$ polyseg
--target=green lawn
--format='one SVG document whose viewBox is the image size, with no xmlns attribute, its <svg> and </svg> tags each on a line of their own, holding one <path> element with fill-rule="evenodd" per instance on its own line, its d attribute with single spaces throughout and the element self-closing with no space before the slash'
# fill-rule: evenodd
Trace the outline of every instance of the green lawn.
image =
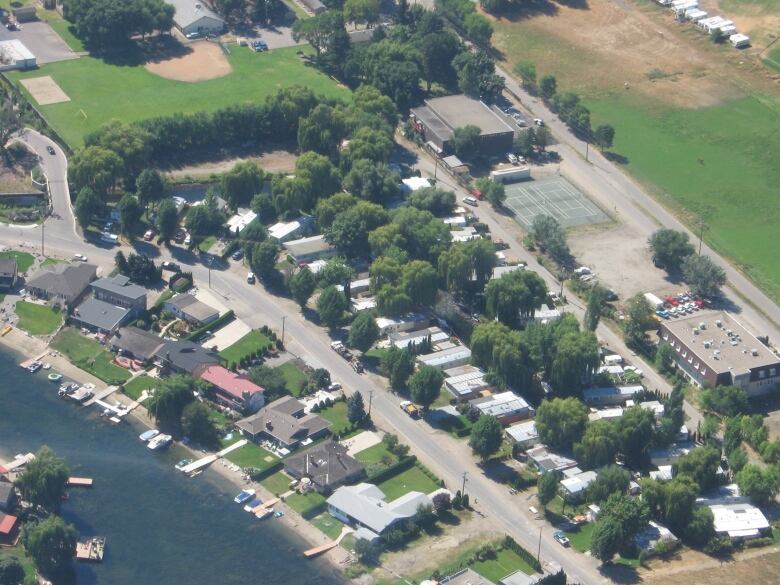
<svg viewBox="0 0 780 585">
<path fill-rule="evenodd" d="M 31 254 L 26 252 L 10 251 L 0 252 L 0 258 L 16 258 L 18 273 L 22 273 L 27 272 L 34 262 L 36 258 Z"/>
<path fill-rule="evenodd" d="M 86 50 L 82 41 L 78 38 L 75 35 L 71 30 L 71 23 L 63 19 L 49 20 L 50 25 L 72 50 L 78 52 L 82 52 Z"/>
<path fill-rule="evenodd" d="M 198 246 L 201 253 L 206 253 L 216 244 L 217 240 L 216 236 L 207 236 Z"/>
<path fill-rule="evenodd" d="M 10 73 L 12 80 L 50 75 L 69 97 L 71 101 L 39 107 L 50 123 L 73 148 L 83 145 L 84 135 L 95 130 L 113 118 L 128 122 L 159 116 L 215 110 L 242 103 L 261 101 L 281 88 L 295 84 L 302 85 L 331 98 L 348 96 L 348 90 L 339 86 L 326 76 L 303 62 L 296 54 L 301 48 L 293 47 L 261 53 L 256 53 L 245 47 L 232 46 L 228 58 L 233 70 L 228 76 L 196 83 L 190 83 L 165 79 L 149 72 L 144 67 L 113 65 L 92 57 L 47 64 L 33 71 Z"/>
<path fill-rule="evenodd" d="M 346 401 L 338 401 L 332 406 L 322 410 L 318 414 L 331 423 L 331 432 L 335 435 L 341 435 L 350 425 L 347 416 L 347 408 Z"/>
<path fill-rule="evenodd" d="M 243 359 L 268 346 L 272 342 L 258 330 L 252 330 L 232 345 L 219 352 L 219 356 L 229 364 L 239 362 Z"/>
<path fill-rule="evenodd" d="M 26 556 L 23 546 L 20 544 L 16 546 L 8 548 L 0 548 L 0 564 L 4 559 L 16 558 L 22 565 L 25 572 L 25 583 L 29 582 L 34 584 L 36 573 L 34 563 L 31 558 Z"/>
<path fill-rule="evenodd" d="M 124 384 L 124 393 L 134 400 L 137 400 L 141 395 L 144 390 L 148 390 L 155 387 L 158 384 L 159 380 L 145 375 L 141 375 Z"/>
<path fill-rule="evenodd" d="M 127 370 L 112 363 L 113 355 L 102 347 L 99 343 L 80 334 L 77 330 L 70 328 L 65 328 L 57 336 L 50 345 L 67 357 L 73 363 L 80 368 L 94 375 L 109 384 L 122 384 L 130 378 L 130 374 Z"/>
<path fill-rule="evenodd" d="M 777 43 L 776 47 L 770 51 L 764 59 L 764 63 L 770 67 L 780 72 L 780 43 Z"/>
<path fill-rule="evenodd" d="M 56 258 L 48 257 L 40 263 L 40 268 L 46 268 L 54 266 L 58 264 L 64 264 L 68 261 Z"/>
<path fill-rule="evenodd" d="M 310 15 L 297 3 L 293 0 L 283 0 L 284 4 L 288 6 L 293 12 L 298 19 L 303 19 L 310 18 Z"/>
<path fill-rule="evenodd" d="M 272 467 L 280 461 L 276 456 L 259 446 L 250 442 L 244 446 L 227 454 L 226 459 L 244 468 L 252 467 L 260 470 L 264 470 Z M 231 439 L 222 441 L 222 448 L 226 447 L 236 442 L 242 438 L 239 433 L 233 432 Z"/>
<path fill-rule="evenodd" d="M 316 492 L 308 492 L 305 494 L 295 493 L 295 494 L 285 499 L 285 503 L 289 505 L 294 510 L 300 514 L 305 518 L 323 505 L 326 499 L 324 496 Z"/>
<path fill-rule="evenodd" d="M 417 491 L 427 494 L 441 487 L 436 482 L 426 475 L 420 467 L 416 465 L 379 484 L 378 486 L 386 496 L 386 501 L 391 501 L 411 491 Z"/>
<path fill-rule="evenodd" d="M 278 496 L 290 490 L 290 484 L 292 479 L 281 471 L 273 474 L 264 479 L 260 482 L 264 487 L 273 493 Z"/>
<path fill-rule="evenodd" d="M 276 368 L 283 377 L 285 381 L 286 388 L 289 393 L 296 397 L 300 397 L 303 389 L 308 380 L 306 374 L 292 361 L 283 364 L 277 368 Z"/>
<path fill-rule="evenodd" d="M 325 512 L 313 518 L 310 522 L 328 537 L 333 540 L 337 539 L 340 535 L 344 524 L 333 517 L 329 513 Z"/>
<path fill-rule="evenodd" d="M 389 451 L 383 443 L 378 443 L 378 444 L 361 451 L 355 454 L 355 458 L 367 467 L 385 461 L 392 463 L 396 462 L 399 458 Z"/>
<path fill-rule="evenodd" d="M 519 570 L 529 575 L 534 574 L 535 570 L 516 553 L 509 549 L 504 549 L 497 553 L 496 558 L 475 563 L 470 567 L 485 578 L 495 583 L 504 577 Z"/>
<path fill-rule="evenodd" d="M 454 416 L 454 415 L 438 418 L 436 422 L 436 427 L 442 429 L 456 438 L 460 438 L 467 437 L 470 433 L 474 423 L 469 420 L 467 416 L 463 415 Z"/>
<path fill-rule="evenodd" d="M 34 335 L 47 335 L 53 333 L 62 322 L 62 315 L 47 305 L 42 305 L 31 303 L 24 301 L 17 301 L 15 308 L 15 312 L 19 318 L 18 327 Z"/>
<path fill-rule="evenodd" d="M 596 523 L 590 523 L 580 525 L 578 530 L 565 533 L 569 539 L 573 548 L 584 553 L 590 549 L 592 534 Z"/>
<path fill-rule="evenodd" d="M 627 158 L 627 168 L 642 181 L 655 185 L 663 201 L 676 208 L 693 229 L 697 230 L 700 217 L 706 222 L 705 239 L 714 249 L 731 258 L 776 300 L 780 298 L 780 266 L 775 255 L 777 228 L 780 223 L 780 206 L 777 201 L 780 182 L 780 133 L 780 100 L 747 97 L 717 106 L 693 110 L 668 108 L 641 101 L 622 93 L 585 101 L 592 112 L 594 125 L 607 122 L 616 128 L 614 152 Z"/>
</svg>

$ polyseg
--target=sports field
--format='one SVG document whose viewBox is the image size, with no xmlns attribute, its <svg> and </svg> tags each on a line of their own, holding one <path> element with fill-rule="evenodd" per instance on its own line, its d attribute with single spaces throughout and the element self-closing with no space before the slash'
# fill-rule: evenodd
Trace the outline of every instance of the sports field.
<svg viewBox="0 0 780 585">
<path fill-rule="evenodd" d="M 565 228 L 583 225 L 599 223 L 609 220 L 606 214 L 590 201 L 585 196 L 563 177 L 556 176 L 544 178 L 537 180 L 505 185 L 507 198 L 504 205 L 512 210 L 518 223 L 525 228 L 529 228 L 537 215 L 549 215 L 555 218 Z"/>
<path fill-rule="evenodd" d="M 71 101 L 40 106 L 41 110 L 51 124 L 73 148 L 82 145 L 84 136 L 114 118 L 129 122 L 177 113 L 190 113 L 215 110 L 236 104 L 261 101 L 280 88 L 298 84 L 330 97 L 348 96 L 348 90 L 305 63 L 295 54 L 301 48 L 295 47 L 260 53 L 256 53 L 247 48 L 230 45 L 230 54 L 225 56 L 233 72 L 219 78 L 196 82 L 178 81 L 161 77 L 150 72 L 142 65 L 115 65 L 90 57 L 45 65 L 33 71 L 9 73 L 9 77 L 13 80 L 50 75 Z"/>
</svg>

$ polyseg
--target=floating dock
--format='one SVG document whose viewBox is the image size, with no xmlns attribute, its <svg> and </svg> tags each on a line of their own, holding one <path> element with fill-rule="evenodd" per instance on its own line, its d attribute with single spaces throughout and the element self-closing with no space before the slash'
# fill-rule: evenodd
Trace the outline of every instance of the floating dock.
<svg viewBox="0 0 780 585">
<path fill-rule="evenodd" d="M 215 462 L 216 461 L 232 451 L 240 448 L 247 444 L 249 440 L 242 439 L 215 454 L 209 455 L 194 462 L 182 468 L 181 471 L 188 475 L 192 475 Z"/>
<path fill-rule="evenodd" d="M 87 406 L 103 400 L 115 392 L 119 388 L 116 386 L 109 386 L 104 390 L 96 394 L 90 399 L 85 402 L 84 405 Z"/>
<path fill-rule="evenodd" d="M 303 553 L 306 558 L 313 558 L 333 549 L 338 546 L 336 542 L 330 542 L 307 550 Z"/>
<path fill-rule="evenodd" d="M 22 368 L 26 369 L 35 362 L 41 360 L 48 355 L 48 351 L 42 353 L 38 356 L 23 361 L 19 364 Z"/>
<path fill-rule="evenodd" d="M 68 486 L 73 487 L 93 487 L 93 478 L 73 477 L 69 477 L 68 482 Z"/>
<path fill-rule="evenodd" d="M 106 538 L 104 537 L 93 537 L 78 541 L 76 547 L 76 560 L 87 562 L 102 562 L 104 554 Z"/>
</svg>

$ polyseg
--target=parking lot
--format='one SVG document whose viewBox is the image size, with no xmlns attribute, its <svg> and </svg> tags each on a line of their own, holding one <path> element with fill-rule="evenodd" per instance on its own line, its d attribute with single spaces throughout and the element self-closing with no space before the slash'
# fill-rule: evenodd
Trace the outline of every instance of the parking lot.
<svg viewBox="0 0 780 585">
<path fill-rule="evenodd" d="M 46 22 L 36 21 L 21 24 L 22 30 L 10 31 L 0 25 L 0 40 L 18 39 L 34 54 L 39 65 L 59 61 L 79 58 Z"/>
<path fill-rule="evenodd" d="M 525 229 L 529 228 L 537 215 L 549 215 L 555 218 L 564 228 L 601 223 L 608 221 L 607 215 L 564 178 L 559 176 L 553 176 L 525 182 L 506 185 L 506 206 L 512 210 L 518 223 Z"/>
</svg>

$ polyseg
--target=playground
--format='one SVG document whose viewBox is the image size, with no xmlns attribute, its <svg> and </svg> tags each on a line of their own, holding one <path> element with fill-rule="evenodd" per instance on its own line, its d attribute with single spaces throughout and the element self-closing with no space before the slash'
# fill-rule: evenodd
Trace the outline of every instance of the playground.
<svg viewBox="0 0 780 585">
<path fill-rule="evenodd" d="M 566 179 L 559 176 L 553 176 L 530 181 L 506 185 L 506 199 L 505 206 L 513 211 L 516 220 L 524 229 L 528 229 L 537 215 L 548 215 L 553 217 L 565 228 L 601 223 L 609 220 L 608 216 L 602 211 Z"/>
</svg>

